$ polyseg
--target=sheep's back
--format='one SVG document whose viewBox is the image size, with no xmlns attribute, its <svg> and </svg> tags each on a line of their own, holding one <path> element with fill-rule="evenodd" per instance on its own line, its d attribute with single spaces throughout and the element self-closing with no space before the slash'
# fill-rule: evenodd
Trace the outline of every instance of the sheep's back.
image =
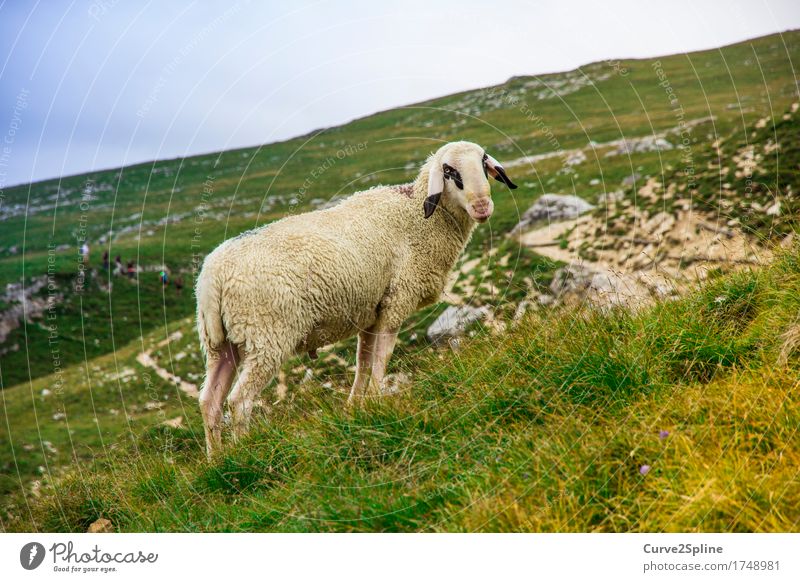
<svg viewBox="0 0 800 582">
<path fill-rule="evenodd" d="M 237 342 L 237 336 L 247 336 L 249 328 L 269 326 L 289 336 L 299 333 L 308 350 L 349 337 L 374 322 L 377 307 L 388 286 L 398 260 L 402 259 L 404 244 L 399 216 L 386 216 L 398 213 L 397 205 L 377 191 L 354 201 L 355 196 L 334 208 L 290 217 L 225 242 L 206 259 L 213 267 L 222 286 L 222 315 L 231 340 Z"/>
</svg>

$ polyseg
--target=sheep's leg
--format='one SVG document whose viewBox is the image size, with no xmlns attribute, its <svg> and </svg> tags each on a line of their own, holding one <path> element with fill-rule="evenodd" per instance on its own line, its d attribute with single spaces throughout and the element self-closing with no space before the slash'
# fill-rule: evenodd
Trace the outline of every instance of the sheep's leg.
<svg viewBox="0 0 800 582">
<path fill-rule="evenodd" d="M 357 368 L 354 382 L 352 386 L 348 400 L 348 404 L 352 404 L 356 398 L 362 396 L 367 383 L 369 381 L 372 364 L 376 335 L 372 329 L 366 329 L 359 332 L 358 337 L 357 360 Z"/>
<path fill-rule="evenodd" d="M 227 341 L 221 348 L 214 350 L 209 348 L 207 358 L 207 370 L 203 388 L 200 393 L 199 400 L 205 430 L 207 454 L 210 458 L 222 446 L 221 425 L 223 404 L 230 390 L 235 374 L 239 360 L 238 349 Z"/>
<path fill-rule="evenodd" d="M 231 411 L 234 438 L 238 439 L 247 433 L 254 402 L 264 388 L 277 373 L 282 362 L 282 357 L 259 353 L 257 354 L 249 354 L 244 358 L 238 379 L 228 399 L 228 403 Z"/>
<path fill-rule="evenodd" d="M 397 337 L 397 329 L 375 332 L 375 343 L 372 363 L 371 378 L 369 390 L 374 390 L 380 393 L 388 363 L 393 351 Z"/>
</svg>

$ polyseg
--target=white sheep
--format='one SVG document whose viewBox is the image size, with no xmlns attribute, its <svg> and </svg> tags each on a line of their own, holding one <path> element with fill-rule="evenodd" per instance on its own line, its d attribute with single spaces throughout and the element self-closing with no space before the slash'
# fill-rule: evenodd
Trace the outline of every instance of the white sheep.
<svg viewBox="0 0 800 582">
<path fill-rule="evenodd" d="M 476 224 L 487 221 L 493 211 L 488 175 L 516 189 L 499 163 L 473 142 L 455 142 L 444 145 L 427 159 L 414 183 L 396 186 L 380 186 L 352 195 L 334 207 L 286 218 L 226 241 L 207 256 L 197 281 L 197 323 L 201 346 L 206 356 L 206 376 L 200 397 L 209 457 L 222 446 L 221 423 L 223 404 L 228 398 L 235 437 L 245 434 L 254 401 L 288 357 L 306 351 L 314 358 L 317 349 L 358 334 L 357 368 L 348 403 L 381 386 L 400 326 L 412 312 L 437 300 L 454 265 L 466 245 Z"/>
</svg>

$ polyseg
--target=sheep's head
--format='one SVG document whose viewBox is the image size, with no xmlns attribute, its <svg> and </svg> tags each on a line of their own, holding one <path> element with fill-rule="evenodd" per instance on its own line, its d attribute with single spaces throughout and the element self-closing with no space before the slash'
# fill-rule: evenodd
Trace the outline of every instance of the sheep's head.
<svg viewBox="0 0 800 582">
<path fill-rule="evenodd" d="M 483 223 L 491 216 L 494 208 L 488 177 L 491 176 L 511 189 L 518 187 L 509 178 L 501 165 L 476 144 L 462 141 L 449 143 L 441 147 L 429 160 L 428 193 L 424 203 L 425 218 L 429 218 L 436 209 L 443 197 L 463 209 L 476 222 Z"/>
</svg>

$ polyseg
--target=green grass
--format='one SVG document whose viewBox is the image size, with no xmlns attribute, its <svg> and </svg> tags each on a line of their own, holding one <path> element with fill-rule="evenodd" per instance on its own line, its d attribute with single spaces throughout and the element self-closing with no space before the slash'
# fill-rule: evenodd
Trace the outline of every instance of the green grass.
<svg viewBox="0 0 800 582">
<path fill-rule="evenodd" d="M 314 383 L 258 419 L 252 434 L 209 463 L 204 460 L 201 422 L 192 414 L 187 429 L 151 428 L 44 488 L 43 499 L 7 510 L 4 525 L 8 530 L 83 531 L 95 518 L 108 517 L 119 531 L 794 531 L 800 520 L 799 440 L 800 400 L 796 380 L 800 367 L 800 354 L 790 356 L 785 366 L 776 365 L 785 332 L 794 328 L 800 304 L 800 249 L 794 248 L 768 268 L 718 278 L 680 300 L 658 304 L 638 313 L 582 309 L 533 314 L 504 336 L 481 334 L 458 353 L 417 355 L 415 381 L 408 391 L 348 411 L 341 395 Z"/>
<path fill-rule="evenodd" d="M 639 209 L 670 211 L 682 195 L 772 245 L 796 231 L 798 176 L 797 117 L 789 114 L 797 97 L 793 62 L 800 60 L 800 33 L 792 31 L 714 50 L 659 59 L 688 121 L 713 116 L 689 135 L 697 181 L 691 189 L 679 149 L 606 157 L 608 140 L 653 135 L 679 123 L 650 60 L 624 61 L 625 77 L 603 62 L 561 74 L 512 78 L 493 92 L 471 91 L 381 113 L 286 142 L 177 160 L 168 160 L 6 189 L 4 208 L 20 204 L 25 213 L 4 220 L 0 233 L 0 285 L 47 274 L 49 246 L 72 245 L 55 253 L 55 284 L 64 299 L 55 310 L 56 336 L 52 342 L 44 319 L 28 320 L 0 346 L 0 527 L 4 530 L 83 531 L 101 515 L 123 531 L 798 531 L 798 356 L 790 348 L 800 345 L 800 271 L 797 247 L 779 254 L 771 268 L 725 275 L 715 271 L 707 284 L 684 297 L 637 312 L 575 308 L 538 309 L 503 335 L 477 323 L 458 352 L 431 350 L 423 332 L 447 305 L 433 304 L 406 321 L 389 371 L 409 375 L 412 384 L 402 393 L 348 412 L 341 391 L 353 380 L 354 340 L 338 344 L 316 361 L 294 357 L 283 369 L 290 396 L 279 404 L 268 389 L 251 435 L 212 463 L 205 462 L 197 402 L 137 362 L 139 352 L 150 349 L 161 365 L 182 378 L 199 384 L 203 366 L 192 323 L 194 271 L 206 253 L 229 236 L 373 184 L 407 182 L 439 140 L 473 139 L 503 162 L 559 148 L 586 148 L 587 160 L 566 170 L 558 157 L 513 167 L 516 191 L 495 190 L 493 220 L 478 229 L 457 268 L 471 265 L 454 288 L 470 304 L 491 306 L 497 318 L 509 324 L 518 304 L 547 289 L 559 265 L 506 238 L 524 210 L 544 192 L 573 193 L 597 204 L 606 193 L 621 190 Z M 104 249 L 149 268 L 165 263 L 187 283 L 182 297 L 161 288 L 156 271 L 141 273 L 138 282 L 115 278 L 110 293 L 99 261 Z M 75 241 L 84 227 L 92 244 L 92 267 L 82 294 L 71 290 L 77 273 Z M 735 176 L 735 156 L 751 144 L 762 158 L 751 184 Z M 651 202 L 636 195 L 649 176 L 679 191 Z M 563 96 L 546 95 L 546 88 L 586 75 L 595 80 Z M 762 210 L 780 197 L 783 212 L 768 217 Z M 93 193 L 82 210 L 78 202 L 87 182 Z M 634 173 L 641 175 L 632 187 L 621 183 Z M 365 143 L 340 158 L 337 151 Z"/>
<path fill-rule="evenodd" d="M 656 59 L 589 64 L 569 73 L 516 77 L 494 88 L 470 91 L 380 113 L 308 136 L 262 146 L 174 160 L 165 160 L 5 189 L 4 208 L 19 205 L 24 211 L 4 221 L 0 234 L 0 285 L 46 274 L 49 244 L 62 249 L 55 253 L 60 286 L 67 302 L 58 311 L 58 336 L 66 363 L 113 352 L 140 333 L 148 334 L 166 322 L 180 321 L 192 310 L 188 292 L 182 301 L 164 300 L 152 272 L 139 293 L 118 284 L 112 294 L 82 306 L 69 287 L 77 272 L 76 239 L 84 229 L 93 248 L 93 266 L 98 269 L 103 250 L 150 267 L 164 263 L 185 274 L 187 290 L 192 288 L 193 269 L 206 254 L 224 239 L 287 214 L 311 209 L 312 202 L 375 185 L 408 181 L 439 140 L 466 139 L 480 143 L 502 161 L 564 148 L 586 147 L 618 139 L 644 136 L 676 127 L 679 121 L 653 65 Z M 687 120 L 715 117 L 691 131 L 691 145 L 698 160 L 718 136 L 733 145 L 751 140 L 752 127 L 763 117 L 778 120 L 796 98 L 795 76 L 791 63 L 800 60 L 800 33 L 792 31 L 713 50 L 658 58 Z M 490 225 L 478 229 L 467 253 L 474 257 L 497 245 L 531 203 L 544 192 L 575 193 L 595 203 L 604 193 L 619 189 L 623 179 L 631 175 L 654 176 L 680 181 L 681 153 L 677 150 L 605 157 L 608 147 L 599 147 L 582 163 L 564 172 L 559 158 L 514 167 L 513 175 L 520 188 L 512 193 L 496 190 L 496 210 Z M 0 386 L 5 388 L 53 373 L 52 363 L 42 349 L 40 322 L 33 321 L 14 333 L 0 348 L 18 347 L 4 355 L 0 370 Z M 696 195 L 698 201 L 716 202 L 722 185 L 709 174 Z M 762 225 L 763 214 L 742 221 L 750 229 L 788 231 L 781 218 Z M 771 165 L 757 194 L 758 201 L 775 189 Z M 582 83 L 577 90 L 558 96 L 547 92 L 570 80 Z M 104 329 L 93 329 L 85 352 L 81 329 L 88 318 Z M 796 141 L 791 134 L 782 139 L 796 150 Z M 781 168 L 779 174 L 788 178 L 793 166 Z M 113 343 L 109 317 L 114 314 Z M 116 234 L 108 241 L 103 238 L 110 230 Z"/>
</svg>

